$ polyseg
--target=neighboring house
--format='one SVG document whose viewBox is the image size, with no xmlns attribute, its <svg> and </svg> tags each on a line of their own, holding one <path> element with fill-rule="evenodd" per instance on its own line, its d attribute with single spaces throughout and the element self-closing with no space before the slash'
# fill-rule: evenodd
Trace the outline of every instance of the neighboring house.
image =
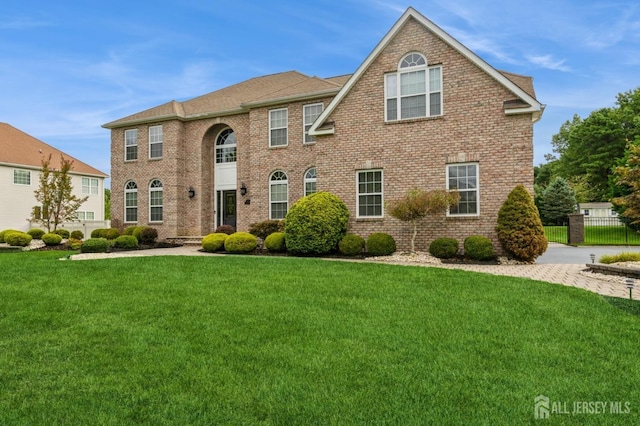
<svg viewBox="0 0 640 426">
<path fill-rule="evenodd" d="M 38 224 L 31 224 L 29 220 L 33 209 L 37 204 L 34 193 L 39 187 L 39 180 L 42 161 L 51 155 L 51 168 L 59 168 L 61 154 L 68 160 L 73 160 L 73 167 L 70 173 L 73 193 L 79 197 L 89 196 L 88 200 L 82 204 L 78 212 L 78 222 L 66 224 L 64 228 L 85 230 L 105 226 L 104 217 L 104 181 L 107 175 L 96 169 L 21 131 L 6 123 L 0 123 L 0 192 L 2 199 L 0 206 L 0 229 L 13 229 L 27 231 L 33 226 L 43 228 Z"/>
<path fill-rule="evenodd" d="M 588 224 L 612 225 L 623 225 L 623 223 L 619 221 L 618 214 L 613 209 L 613 205 L 609 202 L 592 202 L 588 203 L 578 203 L 578 212 L 583 214 L 585 223 Z"/>
<path fill-rule="evenodd" d="M 387 215 L 384 203 L 413 189 L 459 189 L 462 201 L 447 213 L 423 221 L 417 242 L 423 251 L 436 237 L 454 237 L 462 241 L 466 236 L 480 234 L 496 240 L 495 229 L 498 211 L 510 192 L 518 183 L 533 191 L 533 124 L 542 117 L 543 105 L 536 100 L 531 78 L 498 71 L 418 12 L 409 8 L 352 75 L 328 78 L 311 77 L 292 71 L 254 78 L 184 102 L 173 101 L 103 125 L 112 132 L 112 217 L 122 220 L 125 225 L 150 225 L 156 227 L 162 237 L 206 235 L 225 223 L 246 231 L 251 223 L 269 219 L 282 219 L 296 200 L 315 191 L 330 191 L 346 202 L 351 214 L 348 231 L 366 237 L 375 231 L 393 234 L 402 249 L 409 245 L 411 227 Z"/>
</svg>

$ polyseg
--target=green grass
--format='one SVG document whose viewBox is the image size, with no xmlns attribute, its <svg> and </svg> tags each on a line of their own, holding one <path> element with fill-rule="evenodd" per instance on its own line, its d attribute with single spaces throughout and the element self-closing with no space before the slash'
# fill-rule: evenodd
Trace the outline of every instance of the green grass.
<svg viewBox="0 0 640 426">
<path fill-rule="evenodd" d="M 555 415 L 553 423 L 632 424 L 640 411 L 640 360 L 637 355 L 640 323 L 638 304 L 615 301 L 578 289 L 527 280 L 442 269 L 276 257 L 176 257 L 130 258 L 87 261 L 59 261 L 64 253 L 9 253 L 0 255 L 0 424 L 340 424 L 507 424 L 534 423 L 534 398 L 541 393 L 557 401 L 631 401 L 632 415 Z"/>
<path fill-rule="evenodd" d="M 640 233 L 635 232 L 627 229 L 623 226 L 585 226 L 584 245 L 640 245 Z M 544 226 L 545 234 L 549 242 L 567 243 L 567 233 L 568 227 L 564 226 Z"/>
</svg>

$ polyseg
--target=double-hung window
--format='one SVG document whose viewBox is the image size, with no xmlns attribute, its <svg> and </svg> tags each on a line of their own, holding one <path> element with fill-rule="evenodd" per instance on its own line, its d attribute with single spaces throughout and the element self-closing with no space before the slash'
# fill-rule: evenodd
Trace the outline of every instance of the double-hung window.
<svg viewBox="0 0 640 426">
<path fill-rule="evenodd" d="M 270 219 L 277 220 L 285 218 L 288 210 L 288 178 L 285 172 L 281 171 L 274 171 L 270 178 L 270 187 L 269 191 L 270 197 Z"/>
<path fill-rule="evenodd" d="M 149 158 L 152 159 L 162 158 L 163 154 L 163 129 L 162 125 L 158 125 L 149 127 Z"/>
<path fill-rule="evenodd" d="M 98 179 L 96 178 L 87 178 L 83 177 L 82 180 L 82 194 L 89 195 L 98 195 Z"/>
<path fill-rule="evenodd" d="M 317 192 L 317 172 L 315 167 L 309 169 L 305 172 L 304 179 L 304 196 L 306 196 Z"/>
<path fill-rule="evenodd" d="M 125 186 L 125 222 L 138 222 L 138 188 L 136 182 L 132 181 L 128 181 Z"/>
<path fill-rule="evenodd" d="M 137 160 L 138 150 L 138 144 L 137 139 L 138 133 L 137 129 L 130 129 L 125 131 L 125 161 L 130 161 Z"/>
<path fill-rule="evenodd" d="M 16 185 L 30 185 L 31 183 L 31 172 L 28 170 L 18 169 L 14 169 L 13 172 L 13 183 Z"/>
<path fill-rule="evenodd" d="M 383 170 L 364 170 L 357 172 L 357 217 L 362 218 L 379 218 L 383 217 Z"/>
<path fill-rule="evenodd" d="M 393 121 L 442 115 L 442 67 L 438 65 L 429 67 L 425 58 L 417 53 L 412 53 L 405 56 L 400 63 L 397 72 L 385 75 L 385 121 Z"/>
<path fill-rule="evenodd" d="M 149 194 L 150 222 L 159 222 L 163 221 L 163 186 L 160 180 L 156 179 L 150 183 Z"/>
<path fill-rule="evenodd" d="M 479 215 L 479 167 L 477 163 L 469 163 L 465 164 L 451 164 L 447 166 L 447 189 L 451 191 L 456 190 L 460 193 L 460 199 L 458 205 L 454 206 L 449 209 L 449 216 L 475 216 Z"/>
<path fill-rule="evenodd" d="M 315 136 L 310 136 L 308 133 L 310 128 L 317 118 L 319 117 L 323 110 L 323 104 L 321 103 L 316 104 L 304 105 L 303 110 L 304 141 L 304 143 L 312 143 L 316 141 Z"/>
<path fill-rule="evenodd" d="M 288 111 L 285 107 L 281 109 L 278 109 L 269 111 L 269 147 L 286 146 L 288 143 Z"/>
<path fill-rule="evenodd" d="M 81 221 L 90 220 L 95 220 L 95 213 L 92 211 L 78 211 L 77 214 L 77 219 Z"/>
</svg>

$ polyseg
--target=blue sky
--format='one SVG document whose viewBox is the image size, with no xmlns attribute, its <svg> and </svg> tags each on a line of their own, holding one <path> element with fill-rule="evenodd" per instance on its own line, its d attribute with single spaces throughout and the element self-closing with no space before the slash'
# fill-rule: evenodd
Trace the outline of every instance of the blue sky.
<svg viewBox="0 0 640 426">
<path fill-rule="evenodd" d="M 538 100 L 548 106 L 541 121 L 534 126 L 535 164 L 544 163 L 544 154 L 551 152 L 550 138 L 575 114 L 585 117 L 595 109 L 614 106 L 616 94 L 640 87 L 640 4 L 635 0 L 608 0 L 552 1 L 442 0 L 403 2 L 394 0 L 288 1 L 236 0 L 144 1 L 99 0 L 88 2 L 78 0 L 38 1 L 5 3 L 0 10 L 0 119 L 109 174 L 110 170 L 110 132 L 100 125 L 174 99 L 186 100 L 256 76 L 291 70 L 324 77 L 353 73 L 410 4 L 497 69 L 533 76 Z"/>
</svg>

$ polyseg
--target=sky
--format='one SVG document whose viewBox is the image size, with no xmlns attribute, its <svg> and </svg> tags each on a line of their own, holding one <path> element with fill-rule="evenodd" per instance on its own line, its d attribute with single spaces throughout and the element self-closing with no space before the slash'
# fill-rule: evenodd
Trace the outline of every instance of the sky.
<svg viewBox="0 0 640 426">
<path fill-rule="evenodd" d="M 534 77 L 537 99 L 547 106 L 541 121 L 534 125 L 534 165 L 545 163 L 545 154 L 552 153 L 551 138 L 575 113 L 584 118 L 596 109 L 614 106 L 618 94 L 640 87 L 640 3 L 636 0 L 542 0 L 534 1 L 464 0 L 440 0 L 404 2 L 395 0 L 283 1 L 246 0 L 134 1 L 37 0 L 4 2 L 0 10 L 0 121 L 11 125 L 104 172 L 110 174 L 110 131 L 101 127 L 106 123 L 173 100 L 183 101 L 256 76 L 295 70 L 311 76 L 328 77 L 353 73 L 410 5 L 497 69 Z"/>
</svg>

